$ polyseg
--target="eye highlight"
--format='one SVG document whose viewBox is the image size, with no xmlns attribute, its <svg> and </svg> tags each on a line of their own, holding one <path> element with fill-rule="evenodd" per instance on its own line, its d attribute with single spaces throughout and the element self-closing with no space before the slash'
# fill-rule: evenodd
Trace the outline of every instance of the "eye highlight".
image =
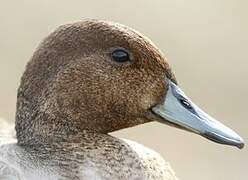
<svg viewBox="0 0 248 180">
<path fill-rule="evenodd" d="M 114 50 L 111 54 L 112 57 L 114 61 L 121 63 L 123 63 L 129 61 L 130 61 L 130 57 L 128 52 L 127 51 L 127 50 L 120 48 L 118 48 Z"/>
</svg>

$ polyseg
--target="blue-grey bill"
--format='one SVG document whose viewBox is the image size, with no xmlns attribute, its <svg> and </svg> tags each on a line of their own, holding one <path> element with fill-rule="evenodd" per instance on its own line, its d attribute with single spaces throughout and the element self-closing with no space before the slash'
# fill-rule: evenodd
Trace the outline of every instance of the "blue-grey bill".
<svg viewBox="0 0 248 180">
<path fill-rule="evenodd" d="M 169 84 L 168 90 L 163 102 L 152 108 L 153 113 L 161 117 L 162 121 L 159 122 L 168 122 L 189 130 L 195 133 L 199 134 L 208 139 L 218 143 L 223 144 L 235 146 L 241 149 L 244 147 L 244 142 L 242 138 L 236 133 L 232 130 L 216 120 L 207 114 L 191 101 L 179 87 L 171 81 L 167 79 Z"/>
</svg>

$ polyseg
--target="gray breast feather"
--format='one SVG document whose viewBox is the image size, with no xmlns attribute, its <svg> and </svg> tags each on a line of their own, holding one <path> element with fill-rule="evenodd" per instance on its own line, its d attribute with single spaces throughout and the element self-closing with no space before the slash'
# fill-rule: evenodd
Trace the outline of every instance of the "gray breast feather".
<svg viewBox="0 0 248 180">
<path fill-rule="evenodd" d="M 20 173 L 14 168 L 10 166 L 4 162 L 0 162 L 0 179 L 3 180 L 21 180 Z"/>
<path fill-rule="evenodd" d="M 125 139 L 121 139 L 123 140 L 129 145 L 132 150 L 132 151 L 136 152 L 139 157 L 143 162 L 146 167 L 147 167 L 147 171 L 145 172 L 144 173 L 145 179 L 168 180 L 178 180 L 178 179 L 175 174 L 175 173 L 168 162 L 166 162 L 162 156 L 156 152 L 144 146 L 143 145 L 133 141 Z M 146 174 L 147 172 L 147 176 Z M 154 174 L 154 178 L 153 176 Z"/>
</svg>

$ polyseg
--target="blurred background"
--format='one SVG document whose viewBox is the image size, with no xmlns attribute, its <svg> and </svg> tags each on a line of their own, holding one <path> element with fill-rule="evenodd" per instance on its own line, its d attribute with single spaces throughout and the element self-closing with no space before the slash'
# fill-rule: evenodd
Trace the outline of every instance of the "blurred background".
<svg viewBox="0 0 248 180">
<path fill-rule="evenodd" d="M 248 112 L 247 108 L 248 96 L 248 19 L 248 1 L 242 0 L 238 1 L 232 0 L 210 0 L 206 1 L 188 0 L 127 0 L 123 1 L 113 0 L 76 0 L 72 1 L 58 0 L 42 0 L 38 1 L 28 0 L 17 1 L 11 0 L 0 0 L 0 82 L 1 86 L 0 93 L 0 116 L 12 123 L 14 122 L 16 98 L 16 93 L 20 78 L 29 59 L 40 41 L 59 25 L 70 22 L 77 21 L 86 17 L 105 19 L 118 22 L 129 26 L 141 32 L 147 36 L 164 52 L 170 63 L 183 90 L 201 107 L 211 115 L 236 131 L 248 142 L 248 122 L 247 118 Z M 147 146 L 157 151 L 171 164 L 180 180 L 248 180 L 248 147 L 242 150 L 213 143 L 196 135 L 154 122 L 113 133 L 113 135 L 134 140 Z"/>
</svg>

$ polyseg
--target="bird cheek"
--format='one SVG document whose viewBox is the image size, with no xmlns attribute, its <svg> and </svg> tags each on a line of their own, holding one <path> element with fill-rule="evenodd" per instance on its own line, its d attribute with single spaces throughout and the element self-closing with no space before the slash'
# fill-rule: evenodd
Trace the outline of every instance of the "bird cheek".
<svg viewBox="0 0 248 180">
<path fill-rule="evenodd" d="M 165 97 L 165 96 L 167 89 L 166 87 L 157 86 L 157 88 L 156 89 L 152 89 L 149 94 L 145 96 L 141 99 L 143 99 L 144 106 L 146 106 L 146 110 L 150 111 L 152 107 L 153 107 L 160 103 Z"/>
<path fill-rule="evenodd" d="M 139 102 L 139 107 L 140 105 L 141 109 L 146 110 L 150 108 L 154 102 L 155 99 L 153 98 L 151 94 L 146 94 L 142 96 Z"/>
</svg>

